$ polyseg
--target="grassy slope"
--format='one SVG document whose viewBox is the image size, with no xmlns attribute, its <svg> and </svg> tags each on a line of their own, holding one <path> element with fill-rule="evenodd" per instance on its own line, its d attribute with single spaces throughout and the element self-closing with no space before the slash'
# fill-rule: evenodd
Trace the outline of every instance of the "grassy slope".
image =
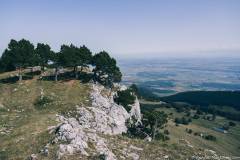
<svg viewBox="0 0 240 160">
<path fill-rule="evenodd" d="M 2 135 L 0 131 L 0 159 L 24 159 L 33 153 L 37 153 L 52 139 L 53 135 L 49 134 L 47 130 L 48 127 L 57 124 L 56 119 L 56 113 L 64 113 L 67 111 L 74 109 L 74 105 L 88 104 L 88 96 L 89 86 L 80 83 L 76 81 L 62 82 L 57 83 L 49 81 L 40 81 L 33 79 L 34 80 L 23 81 L 23 84 L 0 84 L 0 102 L 5 107 L 0 109 L 0 130 L 2 131 Z M 46 105 L 44 109 L 38 109 L 33 105 L 35 100 L 40 96 L 41 87 L 43 89 L 44 95 L 53 99 L 52 103 Z M 10 129 L 10 133 L 4 135 L 5 131 L 9 131 Z M 5 74 L 0 77 L 7 76 Z M 52 146 L 54 150 L 56 146 Z"/>
<path fill-rule="evenodd" d="M 175 123 L 172 121 L 177 117 L 182 117 L 186 114 L 176 112 L 175 109 L 171 108 L 159 108 L 156 110 L 160 110 L 163 111 L 167 113 L 173 113 L 173 115 L 170 119 L 168 123 L 167 128 L 168 129 L 170 133 L 169 138 L 170 136 L 170 143 L 178 143 L 179 139 L 183 138 L 187 140 L 194 146 L 211 149 L 216 151 L 220 154 L 230 156 L 240 156 L 240 142 L 239 138 L 240 132 L 240 123 L 238 122 L 234 122 L 238 125 L 235 127 L 231 127 L 229 131 L 229 133 L 225 134 L 215 131 L 211 128 L 215 127 L 219 127 L 223 125 L 224 124 L 229 122 L 230 121 L 222 117 L 217 116 L 215 121 L 210 121 L 202 119 L 192 119 L 193 122 L 188 125 L 183 125 L 175 126 Z M 195 132 L 207 133 L 216 136 L 217 140 L 216 142 L 210 141 L 205 140 L 198 136 L 194 136 L 193 134 L 187 134 L 185 130 L 187 128 L 192 129 L 194 133 Z"/>
<path fill-rule="evenodd" d="M 82 84 L 77 81 L 58 82 L 58 83 L 47 81 L 39 81 L 35 79 L 25 81 L 21 84 L 4 84 L 0 83 L 0 102 L 4 107 L 0 109 L 0 159 L 11 159 L 18 160 L 25 159 L 33 153 L 38 154 L 38 159 L 56 159 L 56 152 L 58 148 L 58 144 L 50 145 L 50 155 L 46 157 L 38 153 L 48 142 L 52 140 L 54 136 L 53 134 L 49 134 L 47 128 L 58 123 L 56 120 L 56 114 L 62 113 L 64 114 L 69 113 L 70 110 L 74 110 L 76 105 L 89 105 L 89 93 L 90 89 L 88 84 Z M 184 133 L 185 127 L 181 127 L 175 128 L 175 126 L 168 125 L 170 131 L 171 143 L 166 144 L 166 143 L 157 141 L 151 142 L 147 142 L 143 140 L 135 139 L 130 139 L 121 135 L 117 136 L 113 136 L 101 135 L 106 138 L 110 147 L 119 159 L 127 154 L 123 152 L 124 148 L 128 152 L 134 152 L 139 154 L 141 159 L 155 159 L 163 157 L 164 155 L 168 155 L 170 159 L 183 159 L 190 158 L 195 153 L 201 152 L 202 151 L 194 147 L 194 149 L 187 147 L 182 144 L 176 144 Z M 44 109 L 38 109 L 33 105 L 36 99 L 40 96 L 41 88 L 42 88 L 45 96 L 49 97 L 54 101 L 51 103 L 46 105 Z M 91 159 L 94 157 L 83 157 L 77 154 L 68 156 L 62 159 Z M 129 147 L 132 145 L 143 148 L 143 151 L 133 151 Z M 4 78 L 10 74 L 5 72 L 4 74 L 0 74 L 0 78 Z M 192 141 L 197 144 L 198 140 Z M 237 139 L 237 133 L 234 138 Z M 5 132 L 9 130 L 9 134 Z"/>
</svg>

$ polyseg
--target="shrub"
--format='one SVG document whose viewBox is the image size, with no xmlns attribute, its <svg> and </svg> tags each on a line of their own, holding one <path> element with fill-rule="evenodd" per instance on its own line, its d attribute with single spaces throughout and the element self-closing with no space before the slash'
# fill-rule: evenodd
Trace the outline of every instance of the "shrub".
<svg viewBox="0 0 240 160">
<path fill-rule="evenodd" d="M 45 96 L 37 98 L 35 102 L 34 101 L 34 105 L 39 109 L 42 109 L 48 104 L 52 102 L 53 100 Z"/>
<path fill-rule="evenodd" d="M 164 134 L 169 135 L 169 131 L 168 130 L 164 130 Z"/>
<path fill-rule="evenodd" d="M 160 140 L 165 141 L 170 140 L 170 138 L 162 133 L 161 134 L 160 132 L 156 134 L 155 138 L 156 140 Z"/>
<path fill-rule="evenodd" d="M 199 119 L 201 117 L 199 115 L 195 114 L 193 117 L 193 119 Z"/>
<path fill-rule="evenodd" d="M 231 121 L 229 122 L 229 126 L 233 126 L 232 127 L 236 126 L 236 123 L 235 123 Z"/>
<path fill-rule="evenodd" d="M 129 89 L 122 91 L 118 91 L 116 96 L 114 97 L 114 101 L 118 104 L 122 105 L 125 109 L 129 112 L 131 109 L 130 105 L 134 103 L 135 102 L 135 98 L 136 98 L 134 94 L 133 94 L 131 89 Z"/>
<path fill-rule="evenodd" d="M 207 140 L 216 141 L 216 137 L 212 135 L 206 135 L 203 137 Z"/>
<path fill-rule="evenodd" d="M 186 132 L 190 134 L 192 134 L 193 130 L 192 132 L 192 129 L 190 129 L 186 128 Z"/>
<path fill-rule="evenodd" d="M 191 123 L 191 119 L 189 119 L 191 118 L 187 119 L 184 117 L 180 118 L 175 118 L 175 123 L 177 124 L 181 124 L 188 125 L 189 123 L 190 121 Z"/>
<path fill-rule="evenodd" d="M 200 133 L 198 132 L 194 132 L 194 136 L 200 136 Z"/>
</svg>

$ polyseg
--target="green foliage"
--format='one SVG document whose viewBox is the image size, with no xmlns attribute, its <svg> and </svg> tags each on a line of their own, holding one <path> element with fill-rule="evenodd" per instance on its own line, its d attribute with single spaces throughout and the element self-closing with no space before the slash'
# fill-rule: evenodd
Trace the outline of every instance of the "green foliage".
<svg viewBox="0 0 240 160">
<path fill-rule="evenodd" d="M 186 132 L 190 134 L 192 134 L 193 130 L 192 132 L 192 129 L 190 129 L 186 128 Z"/>
<path fill-rule="evenodd" d="M 134 103 L 136 98 L 131 89 L 126 89 L 128 90 L 118 91 L 117 90 L 117 94 L 114 98 L 114 101 L 118 104 L 122 105 L 125 109 L 129 112 L 131 109 L 130 105 Z"/>
<path fill-rule="evenodd" d="M 135 119 L 129 119 L 126 121 L 126 125 L 128 129 L 126 134 L 125 132 L 123 135 L 125 135 L 130 138 L 138 138 L 143 139 L 149 135 L 151 133 L 149 128 L 145 127 L 141 125 L 135 125 L 136 121 Z"/>
<path fill-rule="evenodd" d="M 203 139 L 204 137 L 206 140 L 215 141 L 218 139 L 214 136 L 209 134 L 210 135 L 204 135 Z"/>
<path fill-rule="evenodd" d="M 122 73 L 120 71 L 119 67 L 118 67 L 115 59 L 110 57 L 108 53 L 104 51 L 101 52 L 93 56 L 92 63 L 95 67 L 93 71 L 94 73 L 94 81 L 97 81 L 102 84 L 106 86 L 111 88 L 112 87 L 114 82 L 120 82 L 122 77 Z"/>
<path fill-rule="evenodd" d="M 44 109 L 46 105 L 52 102 L 53 102 L 53 100 L 45 96 L 41 97 L 38 97 L 34 103 L 34 104 L 37 109 Z"/>
<path fill-rule="evenodd" d="M 17 68 L 23 68 L 28 66 L 32 66 L 36 64 L 37 55 L 34 53 L 34 45 L 27 40 L 23 39 L 19 41 L 13 40 L 12 39 L 8 45 L 8 47 L 4 52 L 1 58 L 1 66 L 4 68 L 0 70 L 7 71 L 15 70 Z"/>
<path fill-rule="evenodd" d="M 163 128 L 165 123 L 167 123 L 167 114 L 163 113 L 165 112 L 153 111 L 147 111 L 149 112 L 144 112 L 142 123 L 144 124 L 138 125 L 136 127 L 135 122 L 137 122 L 133 120 L 129 121 L 129 119 L 126 123 L 128 130 L 126 134 L 128 137 L 133 138 L 138 138 L 143 139 L 149 136 L 153 137 L 151 138 L 157 140 L 161 140 L 166 141 L 164 140 L 169 140 L 169 137 L 166 135 L 170 134 L 168 130 L 164 130 L 164 134 L 162 133 L 160 133 L 160 129 L 162 129 Z"/>
<path fill-rule="evenodd" d="M 163 135 L 165 134 L 159 132 L 159 134 L 158 132 L 155 136 L 155 140 L 159 140 L 164 141 L 170 140 L 170 139 L 167 135 Z"/>
<path fill-rule="evenodd" d="M 92 58 L 92 54 L 90 50 L 85 46 L 84 45 L 80 47 L 81 48 L 75 46 L 71 44 L 70 46 L 66 45 L 62 45 L 59 54 L 59 64 L 64 67 L 73 67 L 74 69 L 76 79 L 78 79 L 78 74 L 77 67 L 79 66 L 83 67 L 87 67 L 91 62 Z"/>
<path fill-rule="evenodd" d="M 231 121 L 229 122 L 229 126 L 233 127 L 236 126 L 236 123 Z"/>
<path fill-rule="evenodd" d="M 167 135 L 169 135 L 169 131 L 168 130 L 164 130 L 164 132 L 163 133 Z"/>
<path fill-rule="evenodd" d="M 184 117 L 180 118 L 175 118 L 175 123 L 178 124 L 188 125 L 191 121 L 190 117 L 189 119 L 188 119 Z"/>
<path fill-rule="evenodd" d="M 42 65 L 42 70 L 44 70 L 44 67 L 47 66 L 49 61 L 52 60 L 53 60 L 54 56 L 54 52 L 52 51 L 51 50 L 50 46 L 48 44 L 38 43 L 36 48 L 35 51 L 36 54 L 38 59 L 37 58 L 38 62 L 38 63 L 41 67 Z"/>
<path fill-rule="evenodd" d="M 197 114 L 196 113 L 193 117 L 193 119 L 199 119 L 201 117 Z"/>
<path fill-rule="evenodd" d="M 194 115 L 193 119 L 198 119 L 200 114 L 201 116 L 204 112 L 208 113 L 213 114 L 212 120 L 215 120 L 217 114 L 218 115 L 219 115 L 227 118 L 231 120 L 233 120 L 240 121 L 240 110 L 239 106 L 240 92 L 238 91 L 196 91 L 184 92 L 169 96 L 163 97 L 159 97 L 155 96 L 154 97 L 152 92 L 145 88 L 138 87 L 139 91 L 144 98 L 153 101 L 162 101 L 166 102 L 176 109 L 178 113 L 179 112 L 182 112 L 190 109 L 197 110 L 198 115 Z M 180 102 L 185 102 L 182 104 L 178 103 Z"/>
<path fill-rule="evenodd" d="M 144 113 L 144 122 L 146 127 L 149 126 L 151 130 L 151 135 L 154 140 L 155 138 L 155 136 L 159 129 L 161 129 L 166 122 L 167 124 L 167 114 L 163 113 L 165 112 L 159 111 L 161 112 L 157 111 L 150 111 L 152 112 L 148 112 Z"/>
<path fill-rule="evenodd" d="M 212 105 L 228 106 L 232 106 L 236 108 L 240 109 L 239 106 L 240 92 L 238 91 L 192 91 L 190 92 L 184 92 L 180 93 L 170 96 L 159 98 L 163 100 L 163 101 L 170 102 L 186 102 L 195 105 L 207 106 Z"/>
<path fill-rule="evenodd" d="M 6 151 L 2 150 L 4 151 L 0 151 L 0 159 L 3 160 L 7 160 L 8 159 L 8 155 Z"/>
<path fill-rule="evenodd" d="M 90 64 L 92 55 L 91 51 L 85 46 L 83 44 L 83 46 L 79 48 L 71 44 L 70 46 L 66 45 L 62 45 L 59 54 L 59 60 L 62 66 L 67 67 L 85 66 L 88 64 Z"/>
</svg>

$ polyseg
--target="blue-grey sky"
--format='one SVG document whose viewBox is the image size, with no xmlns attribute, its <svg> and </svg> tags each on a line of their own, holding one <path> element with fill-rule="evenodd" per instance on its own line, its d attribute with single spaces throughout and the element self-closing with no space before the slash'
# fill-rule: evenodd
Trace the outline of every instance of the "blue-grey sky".
<svg viewBox="0 0 240 160">
<path fill-rule="evenodd" d="M 10 39 L 19 39 L 24 38 L 30 40 L 35 44 L 39 42 L 49 43 L 56 52 L 62 43 L 79 45 L 86 44 L 94 53 L 104 49 L 113 55 L 120 56 L 132 56 L 139 55 L 148 57 L 157 56 L 186 56 L 207 54 L 213 56 L 227 55 L 231 56 L 240 54 L 240 0 L 84 0 L 0 0 L 0 55 L 6 47 Z"/>
</svg>

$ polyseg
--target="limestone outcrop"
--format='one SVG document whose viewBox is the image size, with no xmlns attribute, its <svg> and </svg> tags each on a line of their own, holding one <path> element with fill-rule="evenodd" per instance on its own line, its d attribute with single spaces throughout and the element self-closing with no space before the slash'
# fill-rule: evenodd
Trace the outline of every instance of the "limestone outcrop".
<svg viewBox="0 0 240 160">
<path fill-rule="evenodd" d="M 62 124 L 58 127 L 57 131 L 57 135 L 58 139 L 69 143 L 65 144 L 61 144 L 58 153 L 59 158 L 66 154 L 80 153 L 84 155 L 88 156 L 87 150 L 85 149 L 89 147 L 88 144 L 90 142 L 95 145 L 96 152 L 99 154 L 104 155 L 107 160 L 113 160 L 117 158 L 108 147 L 106 142 L 108 141 L 99 135 L 101 134 L 114 135 L 123 133 L 127 131 L 126 122 L 128 118 L 134 117 L 137 121 L 137 123 L 141 123 L 141 115 L 139 102 L 137 97 L 129 114 L 123 106 L 115 104 L 113 98 L 114 93 L 111 93 L 111 91 L 98 84 L 92 84 L 92 90 L 90 96 L 92 104 L 89 107 L 85 106 L 76 106 L 76 117 L 67 118 L 62 116 L 58 116 L 58 118 Z M 103 92 L 108 93 L 104 95 Z"/>
</svg>

